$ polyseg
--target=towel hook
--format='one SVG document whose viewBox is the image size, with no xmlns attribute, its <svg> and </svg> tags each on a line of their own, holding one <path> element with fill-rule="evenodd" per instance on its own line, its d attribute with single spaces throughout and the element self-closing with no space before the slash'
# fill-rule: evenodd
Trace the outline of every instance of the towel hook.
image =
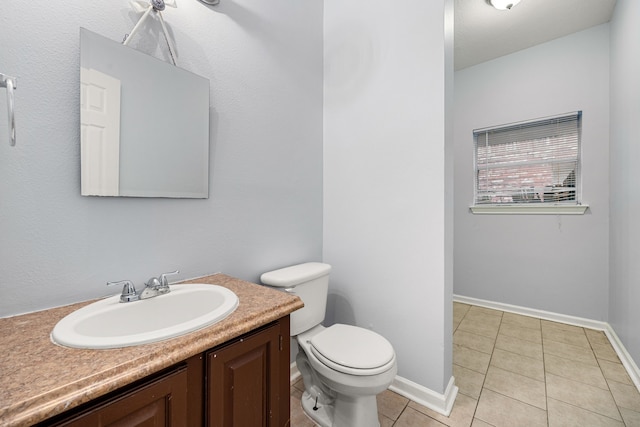
<svg viewBox="0 0 640 427">
<path fill-rule="evenodd" d="M 15 146 L 16 142 L 15 118 L 14 107 L 14 91 L 17 87 L 17 79 L 13 77 L 0 73 L 0 88 L 7 88 L 8 114 L 9 129 L 10 143 L 11 146 Z"/>
</svg>

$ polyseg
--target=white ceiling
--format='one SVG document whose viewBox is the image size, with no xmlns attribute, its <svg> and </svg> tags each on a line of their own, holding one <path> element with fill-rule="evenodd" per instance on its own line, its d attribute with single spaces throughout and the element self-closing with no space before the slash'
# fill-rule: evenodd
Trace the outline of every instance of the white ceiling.
<svg viewBox="0 0 640 427">
<path fill-rule="evenodd" d="M 495 9 L 484 0 L 455 0 L 455 70 L 471 66 L 539 44 L 610 21 L 616 0 L 523 0 L 510 10 L 503 11 Z"/>
</svg>

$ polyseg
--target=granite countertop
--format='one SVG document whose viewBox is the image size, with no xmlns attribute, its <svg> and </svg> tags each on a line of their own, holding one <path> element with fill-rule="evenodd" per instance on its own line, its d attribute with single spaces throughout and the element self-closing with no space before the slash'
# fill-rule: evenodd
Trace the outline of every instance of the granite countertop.
<svg viewBox="0 0 640 427">
<path fill-rule="evenodd" d="M 117 349 L 98 350 L 66 348 L 51 342 L 50 333 L 56 323 L 65 316 L 92 301 L 6 318 L 0 318 L 0 347 L 3 353 L 0 363 L 0 426 L 27 426 L 48 418 L 117 389 L 289 314 L 303 306 L 302 301 L 297 297 L 222 274 L 216 274 L 182 283 L 201 283 L 221 285 L 235 292 L 239 299 L 239 305 L 235 312 L 222 321 L 203 329 L 184 335 L 155 343 Z"/>
</svg>

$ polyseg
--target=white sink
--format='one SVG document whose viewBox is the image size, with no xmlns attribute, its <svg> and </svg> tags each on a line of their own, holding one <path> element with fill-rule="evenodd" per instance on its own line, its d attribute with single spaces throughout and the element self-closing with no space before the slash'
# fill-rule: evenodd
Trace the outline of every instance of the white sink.
<svg viewBox="0 0 640 427">
<path fill-rule="evenodd" d="M 151 298 L 133 302 L 120 303 L 120 295 L 106 298 L 83 307 L 69 314 L 58 322 L 51 333 L 52 340 L 56 343 L 67 347 L 97 349 L 118 348 L 155 342 L 182 335 L 213 324 L 225 318 L 238 307 L 238 296 L 228 289 L 217 285 L 199 284 L 186 284 L 184 285 L 170 286 L 171 292 Z"/>
</svg>

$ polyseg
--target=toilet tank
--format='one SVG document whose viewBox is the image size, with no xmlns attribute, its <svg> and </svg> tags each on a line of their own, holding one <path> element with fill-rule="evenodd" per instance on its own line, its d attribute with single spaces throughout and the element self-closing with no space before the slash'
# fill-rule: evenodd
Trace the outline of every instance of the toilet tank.
<svg viewBox="0 0 640 427">
<path fill-rule="evenodd" d="M 263 284 L 279 289 L 300 297 L 304 304 L 303 308 L 291 313 L 291 322 L 290 335 L 295 336 L 319 324 L 324 320 L 327 300 L 329 273 L 332 267 L 327 264 L 316 262 L 309 262 L 272 271 L 262 274 L 260 279 Z"/>
</svg>

